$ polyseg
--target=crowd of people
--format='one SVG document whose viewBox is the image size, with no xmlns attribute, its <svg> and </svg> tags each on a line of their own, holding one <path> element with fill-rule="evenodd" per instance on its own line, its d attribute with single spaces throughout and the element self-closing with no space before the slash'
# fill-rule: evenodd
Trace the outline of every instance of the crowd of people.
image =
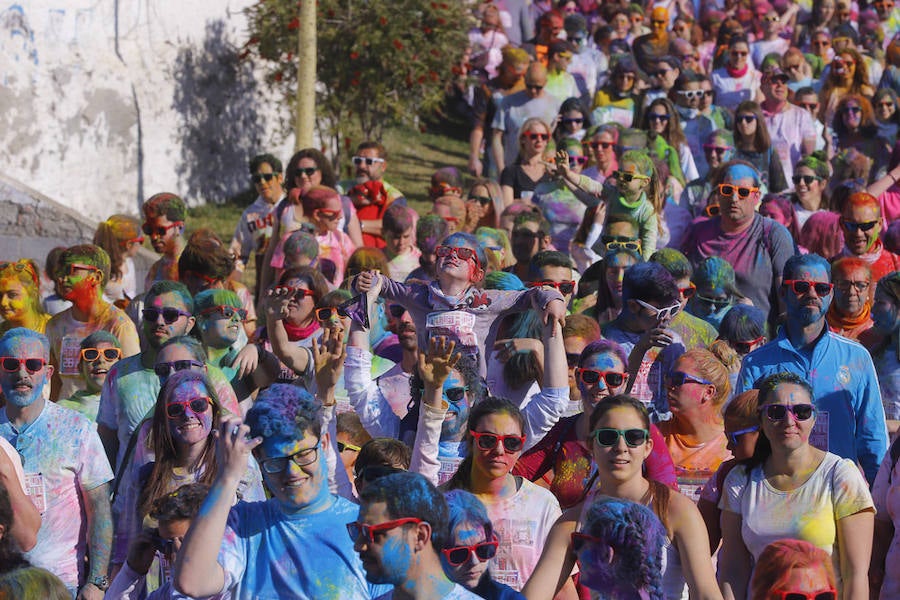
<svg viewBox="0 0 900 600">
<path fill-rule="evenodd" d="M 268 153 L 247 162 L 257 198 L 243 213 L 230 241 L 189 222 L 186 204 L 176 193 L 157 193 L 143 203 L 141 216 L 113 215 L 98 225 L 93 242 L 55 249 L 45 257 L 0 256 L 0 599 L 62 598 L 563 599 L 863 600 L 900 598 L 900 428 L 900 11 L 891 0 L 784 2 L 658 0 L 643 5 L 585 0 L 500 0 L 474 4 L 466 63 L 448 89 L 448 106 L 471 125 L 468 163 L 438 168 L 429 181 L 430 209 L 419 214 L 390 182 L 389 155 L 378 140 L 359 143 L 349 163 L 356 177 L 342 182 L 333 162 L 316 148 L 301 149 L 286 163 Z M 159 256 L 142 282 L 133 257 L 146 240 Z"/>
</svg>

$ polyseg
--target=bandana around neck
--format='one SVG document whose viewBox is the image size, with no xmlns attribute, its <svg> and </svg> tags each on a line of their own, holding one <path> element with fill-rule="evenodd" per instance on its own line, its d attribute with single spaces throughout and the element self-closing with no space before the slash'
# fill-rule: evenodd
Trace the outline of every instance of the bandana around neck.
<svg viewBox="0 0 900 600">
<path fill-rule="evenodd" d="M 289 339 L 289 341 L 299 341 L 307 338 L 320 328 L 318 321 L 314 320 L 309 326 L 301 326 L 293 325 L 286 321 L 282 321 Z"/>
</svg>

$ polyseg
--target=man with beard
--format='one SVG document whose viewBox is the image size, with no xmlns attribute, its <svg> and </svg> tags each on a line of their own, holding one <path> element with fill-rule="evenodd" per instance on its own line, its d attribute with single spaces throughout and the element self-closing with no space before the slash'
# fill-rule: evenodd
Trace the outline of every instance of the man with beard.
<svg viewBox="0 0 900 600">
<path fill-rule="evenodd" d="M 760 197 L 761 174 L 751 165 L 742 161 L 732 161 L 722 166 L 719 175 L 721 179 L 713 184 L 714 193 L 708 202 L 720 206 L 719 215 L 706 220 L 695 221 L 688 230 L 682 249 L 695 268 L 708 256 L 718 256 L 733 265 L 739 291 L 751 300 L 753 305 L 766 312 L 770 323 L 776 323 L 779 313 L 781 274 L 787 259 L 794 254 L 794 240 L 783 225 L 756 212 Z"/>
<path fill-rule="evenodd" d="M 821 256 L 810 254 L 792 256 L 785 265 L 779 290 L 787 310 L 786 322 L 774 340 L 747 355 L 743 361 L 735 392 L 739 394 L 754 387 L 758 381 L 769 375 L 784 371 L 796 373 L 812 384 L 816 416 L 816 423 L 810 435 L 810 442 L 813 446 L 852 460 L 860 465 L 870 483 L 874 480 L 882 458 L 887 450 L 888 435 L 877 377 L 870 355 L 860 344 L 829 331 L 825 317 L 833 298 L 830 265 Z"/>
<path fill-rule="evenodd" d="M 101 391 L 99 411 L 97 417 L 98 430 L 110 461 L 119 469 L 133 432 L 154 407 L 160 387 L 160 379 L 154 369 L 159 350 L 167 340 L 188 334 L 194 326 L 194 301 L 184 284 L 173 281 L 158 281 L 147 291 L 141 322 L 144 351 L 119 361 L 110 369 Z M 237 401 L 225 375 L 216 367 L 208 365 L 208 373 L 218 392 L 227 391 L 229 396 L 220 395 L 220 402 L 227 407 L 237 407 Z"/>
<path fill-rule="evenodd" d="M 394 202 L 405 202 L 403 195 L 398 189 L 384 180 L 384 174 L 387 168 L 387 152 L 383 145 L 375 141 L 366 141 L 358 145 L 356 154 L 352 158 L 356 173 L 355 183 L 341 184 L 345 189 L 349 188 L 347 193 L 356 208 L 362 231 L 365 246 L 381 248 L 385 248 L 385 242 L 382 236 L 382 218 L 387 208 Z"/>
<path fill-rule="evenodd" d="M 113 475 L 93 424 L 81 414 L 46 401 L 41 391 L 55 369 L 49 364 L 50 346 L 46 336 L 24 328 L 13 328 L 0 339 L 0 385 L 7 403 L 0 415 L 0 435 L 15 447 L 22 459 L 29 496 L 42 514 L 37 543 L 26 557 L 33 565 L 47 569 L 60 578 L 73 596 L 81 600 L 100 600 L 108 586 L 107 572 L 113 528 L 107 486 Z M 83 574 L 87 557 L 90 571 Z"/>
<path fill-rule="evenodd" d="M 845 246 L 841 253 L 832 259 L 853 256 L 860 258 L 871 267 L 871 282 L 873 286 L 885 275 L 900 269 L 900 257 L 885 248 L 880 236 L 883 226 L 881 207 L 877 199 L 867 192 L 859 192 L 851 195 L 841 209 L 841 223 L 844 234 Z"/>
<path fill-rule="evenodd" d="M 120 342 L 124 356 L 132 356 L 140 351 L 138 335 L 133 322 L 123 311 L 103 299 L 103 291 L 109 278 L 110 260 L 106 252 L 98 246 L 88 244 L 69 247 L 60 255 L 57 270 L 53 275 L 57 282 L 60 295 L 65 299 L 72 302 L 72 306 L 51 318 L 46 327 L 46 334 L 51 347 L 50 362 L 54 368 L 52 374 L 50 399 L 54 401 L 71 396 L 81 385 L 81 376 L 79 372 L 80 344 L 83 339 L 95 331 L 104 330 L 113 334 Z"/>
<path fill-rule="evenodd" d="M 366 579 L 373 583 L 394 585 L 394 589 L 377 600 L 412 600 L 416 599 L 475 600 L 479 597 L 449 579 L 445 573 L 439 552 L 447 542 L 449 516 L 447 504 L 442 493 L 419 474 L 405 472 L 391 474 L 367 485 L 361 494 L 358 520 L 347 524 L 347 529 L 366 572 Z"/>
<path fill-rule="evenodd" d="M 761 85 L 761 90 L 765 98 L 761 105 L 770 137 L 772 149 L 776 151 L 781 161 L 786 180 L 791 181 L 793 177 L 793 167 L 802 157 L 810 155 L 815 150 L 817 134 L 812 115 L 807 111 L 788 102 L 789 90 L 788 86 L 789 76 L 777 66 L 764 71 Z"/>
</svg>

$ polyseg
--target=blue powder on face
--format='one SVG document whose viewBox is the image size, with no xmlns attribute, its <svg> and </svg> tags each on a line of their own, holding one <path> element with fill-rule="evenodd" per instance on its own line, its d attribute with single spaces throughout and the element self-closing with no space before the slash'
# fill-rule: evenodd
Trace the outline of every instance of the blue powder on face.
<svg viewBox="0 0 900 600">
<path fill-rule="evenodd" d="M 406 581 L 408 572 L 412 561 L 412 552 L 410 546 L 405 540 L 405 535 L 401 532 L 396 537 L 392 537 L 386 540 L 381 553 L 381 561 L 383 572 L 385 582 L 397 585 Z"/>
<path fill-rule="evenodd" d="M 758 183 L 758 173 L 751 167 L 740 164 L 730 166 L 727 172 L 727 177 L 734 180 L 749 178 Z"/>
</svg>

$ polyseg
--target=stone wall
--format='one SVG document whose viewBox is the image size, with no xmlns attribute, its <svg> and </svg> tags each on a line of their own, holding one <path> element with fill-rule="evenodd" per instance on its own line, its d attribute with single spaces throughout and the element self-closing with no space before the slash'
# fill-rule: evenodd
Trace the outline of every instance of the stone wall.
<svg viewBox="0 0 900 600">
<path fill-rule="evenodd" d="M 267 93 L 251 66 L 238 58 L 247 35 L 243 9 L 255 0 L 196 0 L 188 3 L 169 0 L 32 0 L 0 6 L 0 156 L 0 171 L 96 222 L 114 213 L 136 214 L 142 200 L 159 191 L 173 191 L 192 203 L 223 200 L 248 187 L 247 159 L 262 150 L 288 158 L 293 140 L 280 132 L 284 109 Z M 16 212 L 16 222 L 32 218 Z M 13 213 L 0 212 L 2 222 Z"/>
</svg>

